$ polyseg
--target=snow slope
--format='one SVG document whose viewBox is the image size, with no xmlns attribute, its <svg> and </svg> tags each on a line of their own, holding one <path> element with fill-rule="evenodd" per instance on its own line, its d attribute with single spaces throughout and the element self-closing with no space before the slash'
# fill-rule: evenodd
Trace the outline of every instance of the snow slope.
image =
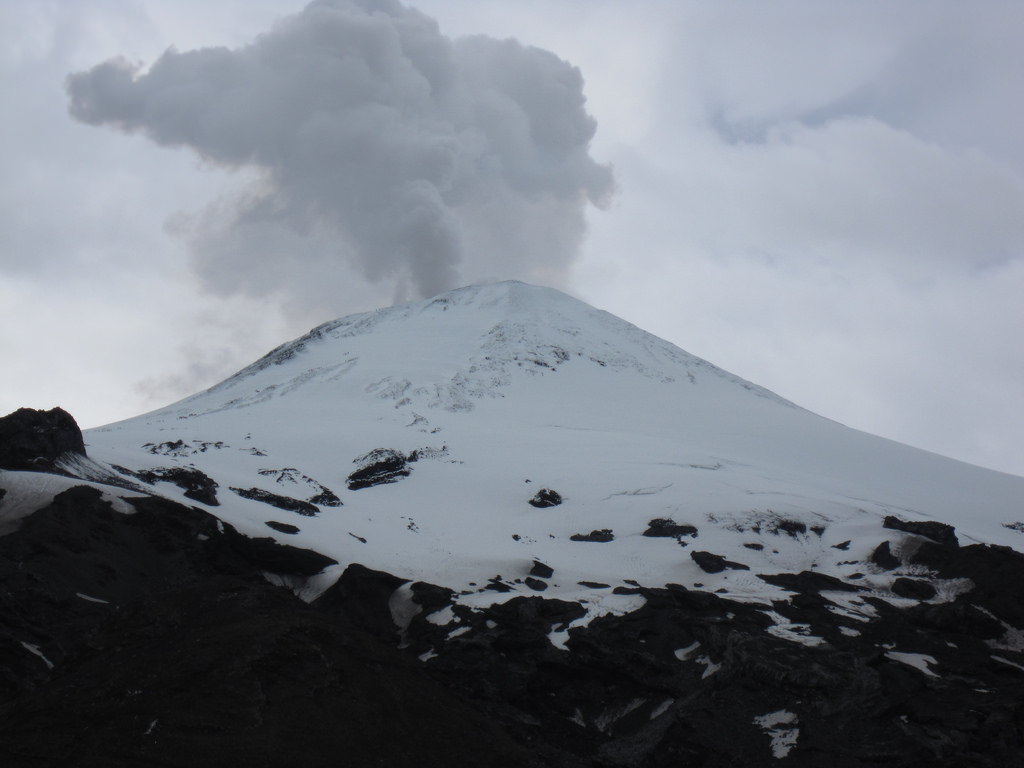
<svg viewBox="0 0 1024 768">
<path fill-rule="evenodd" d="M 884 516 L 952 524 L 961 542 L 999 543 L 1023 549 L 1024 478 L 981 469 L 853 430 L 809 412 L 631 325 L 552 289 L 508 282 L 460 289 L 435 298 L 329 322 L 270 354 L 211 389 L 149 414 L 85 433 L 88 453 L 100 466 L 117 466 L 134 472 L 192 466 L 217 481 L 219 506 L 200 505 L 247 533 L 317 550 L 340 561 L 316 586 L 321 590 L 350 562 L 461 590 L 463 603 L 478 604 L 546 588 L 545 595 L 583 600 L 593 613 L 626 610 L 642 597 L 611 593 L 614 587 L 673 583 L 727 591 L 733 598 L 761 602 L 787 594 L 756 575 L 813 570 L 850 580 L 896 602 L 888 587 L 904 571 L 879 569 L 868 560 L 880 542 L 890 540 L 897 555 L 907 536 L 882 527 Z M 395 482 L 349 490 L 348 478 L 375 448 L 414 458 Z M 295 512 L 237 494 L 252 489 L 314 504 Z M 699 551 L 720 555 L 734 565 L 709 574 L 690 554 Z M 643 536 L 655 519 L 692 527 L 672 536 Z M 556 490 L 564 499 L 559 506 L 536 508 L 528 503 L 541 488 Z M 170 482 L 156 482 L 156 492 L 182 499 L 185 492 Z M 555 569 L 551 577 L 528 577 L 536 560 Z M 609 530 L 611 541 L 579 541 L 571 537 Z M 939 601 L 956 595 L 959 585 L 936 583 Z"/>
</svg>

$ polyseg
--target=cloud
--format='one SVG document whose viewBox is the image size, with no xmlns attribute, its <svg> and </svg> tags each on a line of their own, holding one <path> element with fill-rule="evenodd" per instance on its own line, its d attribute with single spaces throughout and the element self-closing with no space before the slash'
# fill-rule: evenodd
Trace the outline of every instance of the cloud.
<svg viewBox="0 0 1024 768">
<path fill-rule="evenodd" d="M 390 0 L 317 0 L 244 47 L 165 52 L 148 70 L 119 58 L 67 77 L 71 114 L 82 122 L 142 134 L 163 147 L 189 147 L 214 166 L 255 170 L 260 178 L 243 192 L 196 216 L 176 217 L 171 228 L 189 239 L 197 272 L 214 292 L 313 298 L 330 307 L 331 286 L 343 281 L 351 264 L 363 279 L 394 284 L 396 292 L 429 296 L 475 278 L 498 276 L 559 283 L 576 255 L 585 230 L 586 205 L 606 206 L 615 187 L 611 170 L 589 156 L 596 123 L 586 110 L 580 71 L 548 51 L 487 37 L 446 38 L 431 18 Z"/>
</svg>

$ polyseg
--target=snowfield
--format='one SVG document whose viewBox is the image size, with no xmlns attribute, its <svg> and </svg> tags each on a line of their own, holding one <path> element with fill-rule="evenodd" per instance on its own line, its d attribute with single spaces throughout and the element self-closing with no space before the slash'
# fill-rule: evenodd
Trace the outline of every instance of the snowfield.
<svg viewBox="0 0 1024 768">
<path fill-rule="evenodd" d="M 915 537 L 882 527 L 885 517 L 952 524 L 961 543 L 985 542 L 1024 550 L 1024 478 L 982 469 L 872 436 L 815 415 L 631 325 L 552 289 L 510 282 L 459 289 L 432 299 L 332 321 L 277 349 L 219 385 L 163 409 L 85 433 L 88 455 L 103 470 L 169 497 L 204 508 L 251 536 L 267 536 L 328 555 L 339 562 L 306 590 L 311 599 L 351 562 L 455 589 L 466 605 L 483 605 L 523 593 L 583 601 L 591 615 L 632 610 L 641 598 L 628 594 L 631 587 L 682 584 L 765 605 L 790 593 L 757 575 L 811 571 L 832 576 L 898 602 L 890 587 L 898 577 L 928 578 L 926 574 L 879 568 L 869 560 L 881 541 L 912 545 Z M 217 482 L 215 506 L 194 499 L 172 481 L 139 479 L 140 472 L 192 467 Z M 388 456 L 392 463 L 390 480 L 350 490 L 350 477 Z M 539 508 L 528 503 L 544 488 L 559 493 L 561 504 Z M 855 615 L 863 607 L 844 591 L 835 608 Z M 796 642 L 815 642 L 783 622 L 775 629 Z M 937 583 L 937 601 L 953 599 L 958 585 Z M 537 561 L 553 570 L 550 576 L 531 575 Z"/>
</svg>

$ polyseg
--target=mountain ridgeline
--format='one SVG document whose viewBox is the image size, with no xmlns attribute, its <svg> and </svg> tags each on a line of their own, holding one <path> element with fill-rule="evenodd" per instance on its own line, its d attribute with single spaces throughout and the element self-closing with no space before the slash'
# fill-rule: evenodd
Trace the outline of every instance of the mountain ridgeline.
<svg viewBox="0 0 1024 768">
<path fill-rule="evenodd" d="M 464 288 L 424 301 L 331 321 L 282 346 L 213 388 L 151 413 L 80 434 L 69 414 L 23 410 L 0 420 L 0 758 L 5 766 L 95 765 L 614 766 L 1024 766 L 1024 478 L 984 470 L 843 427 L 558 291 L 512 282 Z"/>
</svg>

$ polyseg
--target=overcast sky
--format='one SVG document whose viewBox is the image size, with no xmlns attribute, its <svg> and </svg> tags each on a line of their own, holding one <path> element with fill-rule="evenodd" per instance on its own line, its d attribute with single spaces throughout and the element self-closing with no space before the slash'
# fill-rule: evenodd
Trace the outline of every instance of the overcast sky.
<svg viewBox="0 0 1024 768">
<path fill-rule="evenodd" d="M 62 405 L 87 428 L 138 414 L 211 385 L 272 348 L 325 320 L 483 279 L 514 278 L 557 286 L 824 416 L 853 427 L 980 465 L 1024 475 L 1024 45 L 1024 4 L 1017 2 L 715 2 L 567 0 L 326 0 L 311 5 L 295 0 L 7 0 L 0 7 L 0 411 Z"/>
</svg>

